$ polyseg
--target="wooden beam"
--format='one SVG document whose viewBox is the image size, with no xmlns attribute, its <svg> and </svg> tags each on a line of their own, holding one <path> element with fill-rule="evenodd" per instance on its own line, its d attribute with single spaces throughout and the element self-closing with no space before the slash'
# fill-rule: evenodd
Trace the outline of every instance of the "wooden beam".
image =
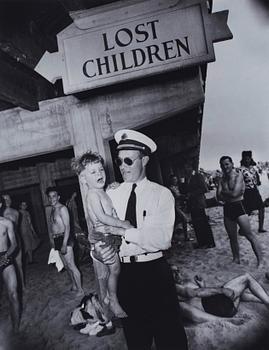
<svg viewBox="0 0 269 350">
<path fill-rule="evenodd" d="M 103 5 L 117 1 L 119 0 L 59 0 L 67 11 L 76 11 L 84 9 L 87 9 Z"/>
<path fill-rule="evenodd" d="M 0 54 L 0 99 L 9 104 L 12 104 L 33 111 L 38 109 L 37 90 L 35 81 L 32 76 L 23 70 L 22 64 L 10 59 L 7 55 Z"/>
</svg>

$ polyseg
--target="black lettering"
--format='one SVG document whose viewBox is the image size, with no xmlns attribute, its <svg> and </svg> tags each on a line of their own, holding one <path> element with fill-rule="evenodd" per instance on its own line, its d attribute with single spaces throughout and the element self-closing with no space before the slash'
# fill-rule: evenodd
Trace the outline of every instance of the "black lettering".
<svg viewBox="0 0 269 350">
<path fill-rule="evenodd" d="M 189 47 L 188 38 L 187 36 L 184 37 L 185 41 L 185 45 L 180 39 L 175 39 L 177 45 L 178 53 L 179 58 L 181 55 L 181 49 L 183 49 L 186 53 L 190 55 L 190 51 Z"/>
<path fill-rule="evenodd" d="M 118 46 L 123 47 L 127 46 L 131 43 L 133 39 L 133 35 L 131 31 L 127 28 L 123 28 L 119 30 L 118 30 L 115 36 L 115 41 Z M 127 42 L 123 42 L 123 41 L 119 39 L 119 34 L 122 33 L 120 32 L 125 33 L 128 35 Z"/>
<path fill-rule="evenodd" d="M 114 49 L 114 46 L 110 47 L 108 45 L 107 35 L 108 34 L 104 33 L 102 34 L 104 43 L 105 51 L 111 50 Z"/>
<path fill-rule="evenodd" d="M 153 39 L 157 39 L 157 37 L 155 23 L 158 23 L 159 21 L 160 20 L 156 20 L 148 22 L 147 23 L 148 26 L 150 23 L 152 31 Z"/>
<path fill-rule="evenodd" d="M 134 63 L 134 67 L 138 67 L 143 65 L 146 59 L 146 55 L 144 51 L 142 49 L 138 48 L 139 49 L 134 49 L 131 51 L 133 55 Z M 140 61 L 139 63 L 138 58 L 137 53 L 140 53 Z"/>
<path fill-rule="evenodd" d="M 135 28 L 135 33 L 139 35 L 143 35 L 144 37 L 144 39 L 136 39 L 136 42 L 143 42 L 147 40 L 149 36 L 148 32 L 144 30 L 140 30 L 139 27 L 143 26 L 144 28 L 145 24 L 141 23 L 142 24 L 138 24 Z"/>
<path fill-rule="evenodd" d="M 125 57 L 124 52 L 121 52 L 120 54 L 122 65 L 122 69 L 125 70 L 132 68 L 133 68 L 133 65 L 129 66 L 126 66 Z"/>
<path fill-rule="evenodd" d="M 163 61 L 165 60 L 161 58 L 158 53 L 159 51 L 159 47 L 156 45 L 151 45 L 146 47 L 148 52 L 149 62 L 151 65 L 153 62 L 153 56 L 155 56 L 159 61 Z"/>
<path fill-rule="evenodd" d="M 165 58 L 166 60 L 171 59 L 176 57 L 176 55 L 172 56 L 169 56 L 169 51 L 172 50 L 173 50 L 173 46 L 168 46 L 169 44 L 173 44 L 173 40 L 169 40 L 171 41 L 162 42 L 162 44 L 164 48 Z"/>
<path fill-rule="evenodd" d="M 112 58 L 114 68 L 114 72 L 117 72 L 118 70 L 118 66 L 116 56 L 116 54 L 114 54 L 111 56 Z"/>
<path fill-rule="evenodd" d="M 92 60 L 86 60 L 88 61 L 84 62 L 83 67 L 83 73 L 86 77 L 91 78 L 92 78 L 97 75 L 96 74 L 95 72 L 93 75 L 90 75 L 88 72 L 88 65 L 89 63 L 93 63 L 94 65 L 94 61 Z"/>
<path fill-rule="evenodd" d="M 108 56 L 104 56 L 103 59 L 104 57 L 104 62 L 101 62 L 101 58 L 97 58 L 96 60 L 98 68 L 98 71 L 99 75 L 103 75 L 102 68 L 102 66 L 105 66 L 106 68 L 106 74 L 110 73 L 109 63 L 108 58 Z"/>
</svg>

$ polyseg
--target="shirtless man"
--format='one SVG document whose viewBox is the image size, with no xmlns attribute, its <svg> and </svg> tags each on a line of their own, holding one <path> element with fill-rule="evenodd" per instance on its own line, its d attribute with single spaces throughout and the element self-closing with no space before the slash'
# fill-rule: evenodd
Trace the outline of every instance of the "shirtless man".
<svg viewBox="0 0 269 350">
<path fill-rule="evenodd" d="M 49 235 L 51 247 L 59 251 L 62 260 L 64 265 L 70 276 L 72 284 L 71 290 L 77 292 L 77 295 L 81 295 L 84 294 L 81 284 L 81 276 L 79 271 L 75 264 L 74 260 L 73 245 L 73 240 L 70 236 L 70 220 L 68 211 L 67 207 L 59 202 L 60 197 L 58 191 L 56 187 L 49 187 L 46 191 L 48 198 L 49 202 L 52 206 L 49 218 Z"/>
<path fill-rule="evenodd" d="M 10 305 L 11 314 L 11 318 L 13 326 L 14 331 L 17 332 L 19 328 L 20 320 L 20 306 L 18 297 L 17 286 L 17 278 L 14 265 L 13 264 L 13 255 L 15 251 L 17 246 L 16 239 L 13 227 L 11 220 L 4 218 L 3 214 L 5 210 L 5 202 L 4 198 L 0 195 L 0 274 L 1 274 L 0 278 L 3 278 L 4 285 L 6 286 Z"/>
<path fill-rule="evenodd" d="M 23 270 L 22 253 L 21 239 L 19 235 L 18 229 L 19 221 L 19 212 L 15 209 L 11 207 L 12 203 L 12 200 L 10 195 L 6 193 L 3 196 L 5 203 L 6 208 L 4 212 L 4 217 L 12 221 L 12 222 L 14 226 L 14 230 L 16 237 L 17 245 L 18 247 L 16 251 L 15 260 L 16 265 L 20 279 L 21 287 L 25 288 L 24 274 Z"/>
<path fill-rule="evenodd" d="M 182 279 L 178 271 L 177 267 L 172 267 L 176 284 L 176 288 L 178 295 L 180 308 L 185 318 L 197 323 L 220 320 L 225 320 L 235 324 L 240 324 L 241 319 L 233 319 L 237 312 L 239 307 L 240 301 L 251 302 L 256 302 L 263 303 L 269 310 L 269 296 L 260 284 L 248 273 L 246 273 L 234 278 L 223 285 L 218 287 L 207 287 L 204 280 L 200 276 L 195 276 L 194 281 L 186 280 Z"/>
<path fill-rule="evenodd" d="M 224 202 L 224 225 L 229 237 L 233 256 L 233 261 L 238 264 L 240 264 L 240 257 L 237 233 L 237 224 L 240 227 L 242 234 L 248 239 L 257 258 L 258 262 L 258 266 L 264 265 L 265 262 L 261 246 L 257 239 L 253 234 L 251 230 L 249 219 L 242 202 L 245 187 L 243 177 L 241 172 L 235 169 L 231 157 L 227 156 L 220 157 L 220 165 L 223 173 L 222 177 L 218 179 L 217 194 L 217 200 Z"/>
</svg>

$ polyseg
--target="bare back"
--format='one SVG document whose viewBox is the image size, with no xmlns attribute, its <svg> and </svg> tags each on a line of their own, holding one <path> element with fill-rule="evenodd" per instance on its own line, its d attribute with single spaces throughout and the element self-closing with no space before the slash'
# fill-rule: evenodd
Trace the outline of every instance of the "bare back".
<svg viewBox="0 0 269 350">
<path fill-rule="evenodd" d="M 87 208 L 90 219 L 93 224 L 94 228 L 97 224 L 98 227 L 100 223 L 103 224 L 103 222 L 97 217 L 96 212 L 94 209 L 97 205 L 101 207 L 105 215 L 113 216 L 115 215 L 115 211 L 113 207 L 112 202 L 110 198 L 106 193 L 105 191 L 98 191 L 90 190 L 87 195 Z"/>
</svg>

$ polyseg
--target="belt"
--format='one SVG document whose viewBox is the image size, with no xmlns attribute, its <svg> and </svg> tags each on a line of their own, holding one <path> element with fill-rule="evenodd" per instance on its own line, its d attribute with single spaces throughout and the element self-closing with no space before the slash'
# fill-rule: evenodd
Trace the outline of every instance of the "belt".
<svg viewBox="0 0 269 350">
<path fill-rule="evenodd" d="M 55 234 L 51 235 L 54 237 L 52 238 L 64 237 L 64 233 L 57 233 L 59 234 Z"/>
<path fill-rule="evenodd" d="M 121 262 L 126 263 L 145 262 L 155 260 L 163 256 L 163 253 L 160 251 L 152 253 L 146 253 L 138 255 L 121 257 L 121 259 L 120 257 Z"/>
</svg>

